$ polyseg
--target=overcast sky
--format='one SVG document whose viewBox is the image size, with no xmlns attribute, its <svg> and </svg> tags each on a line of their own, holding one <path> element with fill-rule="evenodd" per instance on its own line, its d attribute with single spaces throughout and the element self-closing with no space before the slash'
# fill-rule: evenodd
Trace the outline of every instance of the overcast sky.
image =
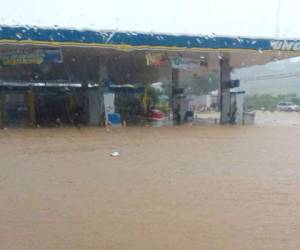
<svg viewBox="0 0 300 250">
<path fill-rule="evenodd" d="M 9 25 L 23 25 L 52 26 L 56 25 L 64 27 L 98 29 L 111 29 L 152 32 L 184 33 L 195 34 L 215 34 L 220 35 L 243 36 L 276 37 L 276 20 L 278 5 L 278 0 L 152 0 L 148 1 L 142 0 L 86 0 L 82 1 L 74 0 L 0 0 L 1 4 L 0 13 L 0 24 Z M 279 18 L 280 28 L 280 37 L 300 38 L 299 18 L 300 0 L 281 0 L 281 5 Z"/>
</svg>

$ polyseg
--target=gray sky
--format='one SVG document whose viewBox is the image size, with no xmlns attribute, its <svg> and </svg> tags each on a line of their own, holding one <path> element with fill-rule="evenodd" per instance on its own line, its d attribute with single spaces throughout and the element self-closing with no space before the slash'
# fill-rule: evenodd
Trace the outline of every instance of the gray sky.
<svg viewBox="0 0 300 250">
<path fill-rule="evenodd" d="M 86 0 L 82 1 L 74 0 L 1 0 L 0 17 L 0 24 L 11 25 L 23 25 L 52 26 L 56 25 L 64 27 L 99 29 L 112 29 L 136 31 L 178 33 L 201 34 L 215 34 L 220 35 L 274 37 L 276 33 L 276 20 L 278 0 L 152 0 L 148 1 L 142 0 Z M 280 37 L 284 38 L 289 37 L 296 38 L 300 38 L 300 30 L 298 25 L 300 0 L 281 0 L 280 17 Z"/>
</svg>

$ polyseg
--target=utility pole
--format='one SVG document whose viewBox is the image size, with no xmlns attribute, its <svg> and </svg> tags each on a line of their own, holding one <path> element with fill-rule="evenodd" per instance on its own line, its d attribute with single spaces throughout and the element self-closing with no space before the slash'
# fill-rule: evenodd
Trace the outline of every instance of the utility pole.
<svg viewBox="0 0 300 250">
<path fill-rule="evenodd" d="M 280 14 L 281 4 L 281 0 L 278 0 L 277 10 L 276 17 L 276 24 L 275 37 L 278 38 L 280 37 Z"/>
</svg>

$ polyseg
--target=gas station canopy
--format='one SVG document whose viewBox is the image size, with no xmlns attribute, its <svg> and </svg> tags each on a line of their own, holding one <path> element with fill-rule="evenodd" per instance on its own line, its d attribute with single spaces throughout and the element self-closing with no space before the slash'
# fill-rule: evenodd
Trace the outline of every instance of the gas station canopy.
<svg viewBox="0 0 300 250">
<path fill-rule="evenodd" d="M 219 59 L 225 57 L 229 59 L 231 68 L 237 68 L 248 67 L 254 65 L 259 65 L 274 61 L 300 56 L 300 40 L 278 40 L 262 38 L 229 37 L 213 36 L 200 36 L 180 35 L 130 32 L 78 30 L 55 28 L 49 29 L 33 27 L 16 27 L 0 26 L 0 53 L 6 51 L 11 46 L 21 45 L 34 46 L 67 47 L 91 47 L 103 49 L 113 49 L 127 51 L 139 50 L 146 51 L 150 50 L 155 51 L 165 51 L 169 53 L 176 53 L 180 52 L 188 54 L 191 56 L 199 56 L 203 57 L 207 60 L 208 69 L 212 70 L 217 68 Z"/>
<path fill-rule="evenodd" d="M 99 124 L 101 111 L 96 108 L 101 106 L 98 92 L 94 92 L 95 99 L 91 96 L 87 98 L 89 90 L 89 83 L 105 83 L 115 92 L 140 92 L 136 87 L 127 84 L 161 82 L 166 81 L 171 82 L 171 93 L 173 118 L 177 117 L 179 123 L 187 110 L 185 101 L 183 89 L 180 85 L 182 79 L 207 75 L 213 72 L 220 77 L 219 85 L 214 87 L 213 91 L 220 86 L 219 98 L 220 123 L 225 124 L 232 122 L 234 102 L 238 100 L 238 92 L 232 92 L 233 88 L 239 86 L 231 78 L 232 70 L 300 56 L 300 40 L 279 40 L 260 38 L 179 35 L 129 32 L 78 30 L 55 28 L 50 29 L 31 27 L 0 27 L 0 62 L 1 76 L 4 88 L 16 82 L 16 87 L 25 87 L 24 82 L 45 81 L 45 86 L 49 87 L 52 80 L 58 87 L 61 80 L 75 81 L 81 83 L 78 95 L 74 96 L 78 105 L 82 104 L 81 108 L 86 111 L 81 118 L 88 124 L 87 117 L 93 118 L 90 123 Z M 61 117 L 70 118 L 59 113 L 61 109 L 60 101 L 48 98 L 53 106 L 58 105 L 56 116 L 51 120 Z M 34 101 L 27 105 L 31 111 L 30 124 L 36 124 Z M 132 105 L 126 104 L 119 105 L 119 111 L 124 107 L 129 107 L 128 114 L 138 106 L 133 98 Z M 94 104 L 84 105 L 85 100 L 93 100 Z M 30 89 L 32 96 L 28 100 L 34 100 L 34 92 Z M 243 114 L 242 109 L 243 105 L 239 105 L 240 109 L 239 114 Z M 129 115 L 123 114 L 123 119 L 128 119 Z M 36 94 L 38 97 L 40 90 L 36 90 Z M 46 88 L 42 91 L 51 91 Z M 44 119 L 40 114 L 39 119 Z M 40 108 L 44 106 L 40 104 Z"/>
</svg>

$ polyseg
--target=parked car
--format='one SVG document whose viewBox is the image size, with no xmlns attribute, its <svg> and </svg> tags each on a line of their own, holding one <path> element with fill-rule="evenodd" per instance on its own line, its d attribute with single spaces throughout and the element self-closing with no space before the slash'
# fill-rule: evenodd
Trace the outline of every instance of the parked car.
<svg viewBox="0 0 300 250">
<path fill-rule="evenodd" d="M 300 109 L 299 105 L 294 104 L 293 102 L 282 102 L 278 103 L 278 104 L 276 108 L 279 111 L 290 111 L 288 112 L 296 111 L 300 111 Z"/>
</svg>

